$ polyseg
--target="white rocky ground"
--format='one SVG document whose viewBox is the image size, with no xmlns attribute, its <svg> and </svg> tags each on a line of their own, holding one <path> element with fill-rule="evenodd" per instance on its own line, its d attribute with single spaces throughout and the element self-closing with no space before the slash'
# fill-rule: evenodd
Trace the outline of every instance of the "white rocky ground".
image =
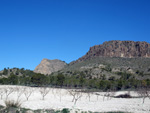
<svg viewBox="0 0 150 113">
<path fill-rule="evenodd" d="M 75 95 L 82 98 L 78 99 L 76 104 L 75 105 L 73 101 L 72 103 L 73 95 L 72 97 L 71 93 L 74 94 L 76 93 L 70 92 L 71 90 L 69 89 L 65 90 L 67 89 L 50 88 L 48 93 L 43 100 L 40 91 L 44 91 L 42 89 L 38 88 L 33 88 L 22 86 L 16 86 L 0 85 L 0 96 L 2 96 L 2 99 L 0 99 L 0 105 L 6 106 L 5 105 L 5 100 L 12 100 L 17 101 L 17 97 L 21 103 L 21 107 L 26 108 L 33 109 L 31 110 L 42 109 L 60 109 L 67 108 L 72 109 L 72 112 L 79 109 L 79 111 L 107 112 L 110 111 L 122 111 L 126 112 L 143 113 L 150 113 L 150 99 L 148 98 L 146 98 L 144 104 L 143 103 L 142 98 L 132 98 L 128 99 L 122 98 L 113 98 L 109 99 L 105 97 L 106 98 L 103 98 L 104 92 L 91 93 L 88 95 L 87 93 L 78 93 Z M 30 94 L 30 90 L 32 92 L 31 95 L 30 97 L 29 95 L 29 100 L 26 99 L 25 93 L 26 91 L 26 95 Z M 130 94 L 136 97 L 137 96 L 138 96 L 136 92 L 130 92 Z M 115 95 L 118 95 L 124 93 L 129 93 L 127 92 L 116 92 Z M 13 90 L 11 94 L 10 94 L 9 93 L 12 87 Z M 8 99 L 6 95 L 6 94 L 9 94 L 8 96 Z M 89 96 L 90 94 L 90 99 L 89 101 Z M 19 88 L 19 90 L 16 89 Z M 115 93 L 110 93 L 113 94 Z M 19 96 L 20 93 L 20 98 Z"/>
</svg>

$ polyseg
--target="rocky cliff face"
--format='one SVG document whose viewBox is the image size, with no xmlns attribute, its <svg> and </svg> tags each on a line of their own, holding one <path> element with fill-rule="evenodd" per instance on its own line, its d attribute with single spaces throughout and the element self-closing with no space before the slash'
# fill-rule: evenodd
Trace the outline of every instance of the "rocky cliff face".
<svg viewBox="0 0 150 113">
<path fill-rule="evenodd" d="M 63 67 L 67 64 L 66 63 L 60 60 L 54 59 L 56 60 L 53 60 L 43 59 L 39 65 L 35 68 L 34 72 L 43 74 L 47 75 L 45 74 L 52 74 L 50 73 L 55 72 L 61 70 L 63 68 L 65 68 Z"/>
<path fill-rule="evenodd" d="M 76 62 L 83 61 L 87 59 L 90 59 L 96 57 L 117 57 L 134 58 L 142 57 L 146 58 L 150 58 L 150 44 L 146 42 L 141 42 L 137 41 L 139 42 L 129 41 L 107 41 L 109 42 L 105 42 L 101 45 L 98 45 L 91 47 L 89 51 L 82 57 L 77 60 Z"/>
</svg>

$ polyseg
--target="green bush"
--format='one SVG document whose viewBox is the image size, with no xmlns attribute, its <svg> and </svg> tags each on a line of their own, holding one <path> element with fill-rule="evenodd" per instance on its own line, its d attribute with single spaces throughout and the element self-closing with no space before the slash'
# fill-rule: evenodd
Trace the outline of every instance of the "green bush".
<svg viewBox="0 0 150 113">
<path fill-rule="evenodd" d="M 69 109 L 65 108 L 60 112 L 63 113 L 70 113 Z"/>
</svg>

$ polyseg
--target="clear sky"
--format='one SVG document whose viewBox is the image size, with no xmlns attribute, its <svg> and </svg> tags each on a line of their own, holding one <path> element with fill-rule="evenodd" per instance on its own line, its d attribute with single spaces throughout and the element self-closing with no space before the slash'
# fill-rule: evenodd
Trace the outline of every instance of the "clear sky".
<svg viewBox="0 0 150 113">
<path fill-rule="evenodd" d="M 43 58 L 54 59 L 59 59 L 67 62 L 68 63 L 86 54 L 90 47 L 96 45 L 101 44 L 105 41 L 116 40 L 126 40 L 141 41 L 145 41 L 150 43 L 150 0 L 0 0 L 0 65 L 0 70 L 6 67 L 12 68 L 15 67 L 29 69 L 33 70 L 39 64 Z"/>
</svg>

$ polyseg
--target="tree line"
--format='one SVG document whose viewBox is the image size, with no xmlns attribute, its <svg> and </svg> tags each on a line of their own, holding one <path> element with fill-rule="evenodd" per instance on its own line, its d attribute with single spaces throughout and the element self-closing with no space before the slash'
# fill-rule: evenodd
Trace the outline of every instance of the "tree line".
<svg viewBox="0 0 150 113">
<path fill-rule="evenodd" d="M 38 86 L 36 87 L 43 86 L 61 87 L 74 88 L 82 88 L 95 89 L 104 90 L 102 91 L 111 90 L 117 90 L 132 89 L 136 89 L 140 87 L 150 87 L 150 79 L 140 80 L 137 79 L 133 77 L 128 77 L 131 75 L 127 74 L 121 74 L 121 77 L 118 79 L 114 78 L 116 77 L 111 77 L 108 79 L 104 78 L 106 77 L 100 78 L 86 78 L 84 74 L 79 75 L 67 76 L 61 73 L 58 73 L 58 74 L 54 76 L 50 75 L 44 75 L 39 73 L 35 73 L 31 71 L 28 71 L 27 75 L 23 74 L 22 76 L 15 75 L 13 72 L 7 77 L 1 77 L 0 80 L 0 84 L 18 85 L 33 86 Z"/>
</svg>

